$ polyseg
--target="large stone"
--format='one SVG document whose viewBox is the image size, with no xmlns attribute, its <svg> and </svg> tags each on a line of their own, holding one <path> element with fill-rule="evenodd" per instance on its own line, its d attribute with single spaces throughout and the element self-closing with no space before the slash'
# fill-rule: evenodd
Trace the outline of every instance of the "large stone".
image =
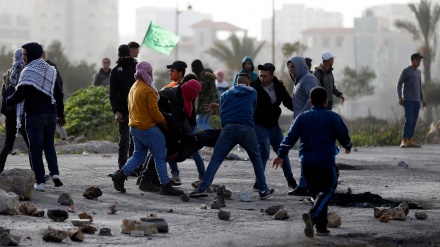
<svg viewBox="0 0 440 247">
<path fill-rule="evenodd" d="M 72 225 L 77 226 L 81 226 L 83 224 L 88 225 L 92 224 L 91 223 L 90 219 L 71 219 L 71 221 Z"/>
<path fill-rule="evenodd" d="M 79 228 L 83 233 L 90 234 L 94 234 L 97 230 L 98 229 L 88 224 L 81 224 Z"/>
<path fill-rule="evenodd" d="M 335 228 L 341 226 L 342 220 L 341 222 L 341 217 L 338 213 L 334 212 L 329 212 L 327 216 L 328 221 L 327 226 L 330 227 Z"/>
<path fill-rule="evenodd" d="M 13 215 L 17 213 L 18 212 L 19 204 L 19 196 L 16 194 L 12 192 L 7 192 L 5 191 L 0 189 L 0 214 Z"/>
<path fill-rule="evenodd" d="M 48 229 L 44 231 L 43 236 L 43 240 L 50 242 L 61 242 L 65 239 L 69 237 L 69 233 L 67 231 L 57 230 L 50 227 Z"/>
<path fill-rule="evenodd" d="M 20 244 L 21 238 L 18 236 L 10 234 L 10 230 L 2 227 L 0 227 L 0 246 L 17 246 Z"/>
<path fill-rule="evenodd" d="M 84 212 L 80 214 L 79 213 L 79 218 L 82 219 L 87 219 L 91 221 L 89 222 L 93 222 L 93 217 L 85 212 Z"/>
<path fill-rule="evenodd" d="M 37 211 L 37 207 L 28 203 L 29 202 L 25 202 L 21 204 L 20 203 L 19 210 L 20 212 L 25 215 L 31 215 L 35 212 Z"/>
<path fill-rule="evenodd" d="M 75 229 L 70 229 L 68 230 L 69 236 L 70 239 L 75 242 L 82 242 L 84 239 L 84 233 L 78 228 L 73 228 Z"/>
<path fill-rule="evenodd" d="M 285 208 L 284 207 L 283 205 L 274 205 L 276 206 L 271 206 L 265 209 L 265 212 L 270 215 L 274 215 L 276 213 L 281 209 Z"/>
<path fill-rule="evenodd" d="M 92 186 L 92 187 L 87 188 L 83 195 L 85 198 L 90 199 L 96 199 L 101 196 L 102 196 L 102 192 L 100 188 Z"/>
<path fill-rule="evenodd" d="M 280 209 L 273 215 L 273 219 L 276 220 L 282 220 L 289 219 L 289 217 L 288 212 L 284 209 Z"/>
<path fill-rule="evenodd" d="M 12 169 L 4 170 L 0 175 L 0 188 L 7 192 L 13 192 L 18 195 L 20 199 L 25 199 L 27 200 L 32 198 L 34 188 L 33 188 L 35 180 L 34 174 L 31 170 L 27 169 L 12 168 Z"/>
<path fill-rule="evenodd" d="M 212 202 L 210 206 L 212 210 L 213 209 L 220 209 L 221 208 L 221 204 L 217 201 L 216 200 Z"/>
<path fill-rule="evenodd" d="M 150 217 L 144 217 L 139 219 L 142 221 L 147 222 L 155 224 L 158 230 L 158 232 L 163 233 L 168 233 L 169 231 L 168 223 L 163 219 L 162 218 Z"/>
<path fill-rule="evenodd" d="M 403 202 L 399 204 L 399 208 L 400 206 L 404 211 L 406 216 L 407 214 L 408 216 L 409 211 L 409 207 L 408 203 L 404 202 Z"/>
<path fill-rule="evenodd" d="M 377 207 L 375 208 L 374 209 L 374 217 L 379 218 L 384 214 L 386 214 L 390 216 L 392 220 L 406 220 L 406 216 L 404 208 L 400 207 L 391 208 L 391 209 L 381 207 Z"/>
<path fill-rule="evenodd" d="M 132 220 L 124 219 L 122 222 L 122 226 L 121 233 L 126 234 L 130 234 L 132 230 L 133 231 L 143 231 L 145 236 L 146 235 L 153 234 L 157 234 L 158 230 L 155 224 L 154 223 L 144 222 L 145 221 Z"/>
<path fill-rule="evenodd" d="M 416 218 L 422 220 L 424 220 L 428 218 L 427 214 L 424 212 L 416 212 L 415 215 Z"/>
<path fill-rule="evenodd" d="M 62 205 L 70 206 L 73 205 L 73 200 L 70 194 L 68 193 L 63 193 L 59 196 L 58 200 L 58 204 L 59 203 Z"/>
<path fill-rule="evenodd" d="M 69 218 L 68 213 L 66 210 L 52 209 L 54 210 L 48 210 L 47 212 L 47 216 L 54 221 L 61 222 L 59 221 L 64 221 Z"/>
<path fill-rule="evenodd" d="M 219 210 L 218 215 L 218 217 L 220 220 L 229 221 L 231 213 L 228 211 Z"/>
<path fill-rule="evenodd" d="M 102 236 L 112 236 L 111 231 L 111 229 L 109 228 L 100 228 L 99 235 Z"/>
</svg>

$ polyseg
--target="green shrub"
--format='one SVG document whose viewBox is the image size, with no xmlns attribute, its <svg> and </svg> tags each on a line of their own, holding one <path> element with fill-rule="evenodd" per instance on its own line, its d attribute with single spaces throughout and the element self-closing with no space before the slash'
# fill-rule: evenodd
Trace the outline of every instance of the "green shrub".
<svg viewBox="0 0 440 247">
<path fill-rule="evenodd" d="M 113 113 L 112 114 L 109 98 L 109 87 L 104 87 L 100 86 L 98 87 L 90 86 L 87 88 L 78 90 L 74 92 L 68 100 L 65 106 L 65 113 L 67 121 L 66 126 L 66 130 L 69 134 L 74 136 L 85 135 L 88 140 L 107 140 L 115 142 L 117 141 L 119 136 L 117 123 L 115 123 Z"/>
</svg>

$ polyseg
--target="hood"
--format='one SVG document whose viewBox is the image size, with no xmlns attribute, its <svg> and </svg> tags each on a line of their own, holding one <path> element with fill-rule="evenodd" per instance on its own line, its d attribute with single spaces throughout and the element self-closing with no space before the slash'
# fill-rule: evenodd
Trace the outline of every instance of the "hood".
<svg viewBox="0 0 440 247">
<path fill-rule="evenodd" d="M 329 68 L 329 70 L 327 71 L 324 69 L 322 64 L 318 65 L 320 66 L 315 66 L 315 70 L 319 70 L 319 71 L 328 73 L 332 72 L 333 68 Z"/>
<path fill-rule="evenodd" d="M 304 76 L 310 73 L 310 72 L 307 65 L 305 60 L 304 57 L 296 56 L 292 57 L 291 57 L 286 64 L 290 61 L 291 62 L 293 63 L 296 70 L 296 81 L 300 81 L 302 78 Z M 289 73 L 293 81 L 295 81 L 295 77 L 292 76 L 289 71 Z"/>
<path fill-rule="evenodd" d="M 245 72 L 244 65 L 244 64 L 246 61 L 250 61 L 252 64 L 251 72 L 252 71 L 254 71 L 254 64 L 252 58 L 248 56 L 245 56 L 242 61 L 242 68 L 243 70 L 241 71 Z"/>
<path fill-rule="evenodd" d="M 228 91 L 234 95 L 240 96 L 250 94 L 255 90 L 252 87 L 244 85 L 245 84 L 239 84 L 228 90 Z"/>
</svg>

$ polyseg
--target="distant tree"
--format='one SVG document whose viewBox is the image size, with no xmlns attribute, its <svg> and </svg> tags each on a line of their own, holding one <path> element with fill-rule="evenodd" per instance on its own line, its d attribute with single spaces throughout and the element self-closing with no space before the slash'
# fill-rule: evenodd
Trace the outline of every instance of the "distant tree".
<svg viewBox="0 0 440 247">
<path fill-rule="evenodd" d="M 397 28 L 405 30 L 410 33 L 415 41 L 421 41 L 421 46 L 418 51 L 424 56 L 422 64 L 424 69 L 424 75 L 425 79 L 424 84 L 425 91 L 434 89 L 431 85 L 432 82 L 431 77 L 431 65 L 435 58 L 437 46 L 437 29 L 440 18 L 440 7 L 437 3 L 433 5 L 430 0 L 422 0 L 417 4 L 412 3 L 407 5 L 415 15 L 417 22 L 417 26 L 412 22 L 404 20 L 398 20 L 394 23 Z M 427 121 L 432 122 L 433 118 L 432 108 L 433 104 L 436 100 L 427 96 L 428 107 L 427 114 L 426 112 Z M 432 94 L 437 98 L 440 91 Z"/>
<path fill-rule="evenodd" d="M 46 55 L 46 59 L 50 60 L 56 64 L 57 68 L 61 75 L 64 83 L 63 88 L 66 101 L 72 93 L 79 89 L 86 88 L 92 84 L 93 77 L 96 72 L 94 64 L 89 64 L 82 60 L 77 64 L 72 64 L 68 58 L 64 53 L 64 50 L 61 43 L 58 41 L 53 41 L 45 50 Z"/>
<path fill-rule="evenodd" d="M 343 93 L 345 97 L 355 99 L 374 94 L 374 87 L 371 83 L 376 77 L 375 72 L 368 67 L 363 67 L 357 70 L 346 66 L 342 72 L 343 76 L 338 86 Z"/>
<path fill-rule="evenodd" d="M 225 64 L 230 71 L 235 71 L 242 68 L 242 61 L 245 56 L 249 56 L 255 58 L 258 54 L 262 48 L 265 42 L 258 43 L 255 38 L 249 37 L 247 36 L 247 32 L 241 39 L 233 32 L 228 39 L 231 46 L 229 46 L 223 41 L 215 41 L 213 47 L 209 48 L 206 52 L 212 56 L 218 59 Z"/>
<path fill-rule="evenodd" d="M 2 46 L 0 49 L 0 76 L 2 76 L 4 72 L 5 72 L 12 67 L 12 65 L 13 51 L 8 51 L 5 46 Z"/>
</svg>

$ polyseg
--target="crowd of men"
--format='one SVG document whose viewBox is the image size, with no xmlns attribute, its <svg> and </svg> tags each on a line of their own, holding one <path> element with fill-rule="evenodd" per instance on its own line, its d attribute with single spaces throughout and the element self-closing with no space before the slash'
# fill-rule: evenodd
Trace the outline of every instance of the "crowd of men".
<svg viewBox="0 0 440 247">
<path fill-rule="evenodd" d="M 339 151 L 336 139 L 348 155 L 352 146 L 347 128 L 339 115 L 332 111 L 334 97 L 344 102 L 345 98 L 336 87 L 332 71 L 335 57 L 330 51 L 322 52 L 322 63 L 312 70 L 311 59 L 298 56 L 292 57 L 285 62 L 295 89 L 290 95 L 282 81 L 275 76 L 276 67 L 269 62 L 255 66 L 251 57 L 244 57 L 241 70 L 236 74 L 230 86 L 224 79 L 224 73 L 206 68 L 198 58 L 190 63 L 192 74 L 186 74 L 187 64 L 179 59 L 168 65 L 170 83 L 161 89 L 156 88 L 153 78 L 153 66 L 146 61 L 136 61 L 141 46 L 135 42 L 119 45 L 116 65 L 113 69 L 109 58 L 102 59 L 102 67 L 95 76 L 92 85 L 97 86 L 109 86 L 109 97 L 114 118 L 119 127 L 118 158 L 118 169 L 110 176 L 117 191 L 126 192 L 124 184 L 128 176 L 137 176 L 139 189 L 164 195 L 179 196 L 185 192 L 175 187 L 182 184 L 178 164 L 190 156 L 195 161 L 199 179 L 191 184 L 196 189 L 188 195 L 194 198 L 207 196 L 206 192 L 227 155 L 236 145 L 240 145 L 247 153 L 253 166 L 255 177 L 253 188 L 263 201 L 273 195 L 275 190 L 266 184 L 265 167 L 269 159 L 271 146 L 276 155 L 271 165 L 275 168 L 281 167 L 287 185 L 291 190 L 288 195 L 313 197 L 314 204 L 308 213 L 303 214 L 305 236 L 312 237 L 316 234 L 325 235 L 329 233 L 327 229 L 327 205 L 336 188 L 339 174 L 334 160 Z M 44 60 L 43 46 L 33 42 L 24 45 L 15 51 L 12 66 L 3 76 L 2 97 L 2 112 L 6 118 L 6 140 L 0 155 L 0 174 L 4 168 L 7 155 L 11 151 L 17 132 L 21 133 L 29 149 L 30 163 L 35 175 L 35 190 L 44 192 L 46 181 L 52 179 L 56 187 L 62 186 L 54 144 L 55 128 L 65 124 L 62 84 L 61 77 L 53 63 Z M 411 55 L 411 65 L 403 71 L 397 84 L 399 103 L 405 108 L 405 119 L 401 147 L 421 147 L 414 142 L 414 131 L 420 105 L 426 106 L 421 88 L 420 63 L 422 56 L 418 53 Z M 297 142 L 301 167 L 298 183 L 292 172 L 288 152 Z M 281 114 L 281 104 L 293 112 L 293 122 L 285 137 L 278 122 Z M 206 146 L 214 147 L 210 161 L 206 168 L 198 150 Z M 214 131 L 209 123 L 211 114 L 219 114 L 222 128 Z M 42 156 L 44 150 L 49 172 L 46 176 Z M 171 172 L 171 178 L 167 170 L 167 162 Z"/>
</svg>

